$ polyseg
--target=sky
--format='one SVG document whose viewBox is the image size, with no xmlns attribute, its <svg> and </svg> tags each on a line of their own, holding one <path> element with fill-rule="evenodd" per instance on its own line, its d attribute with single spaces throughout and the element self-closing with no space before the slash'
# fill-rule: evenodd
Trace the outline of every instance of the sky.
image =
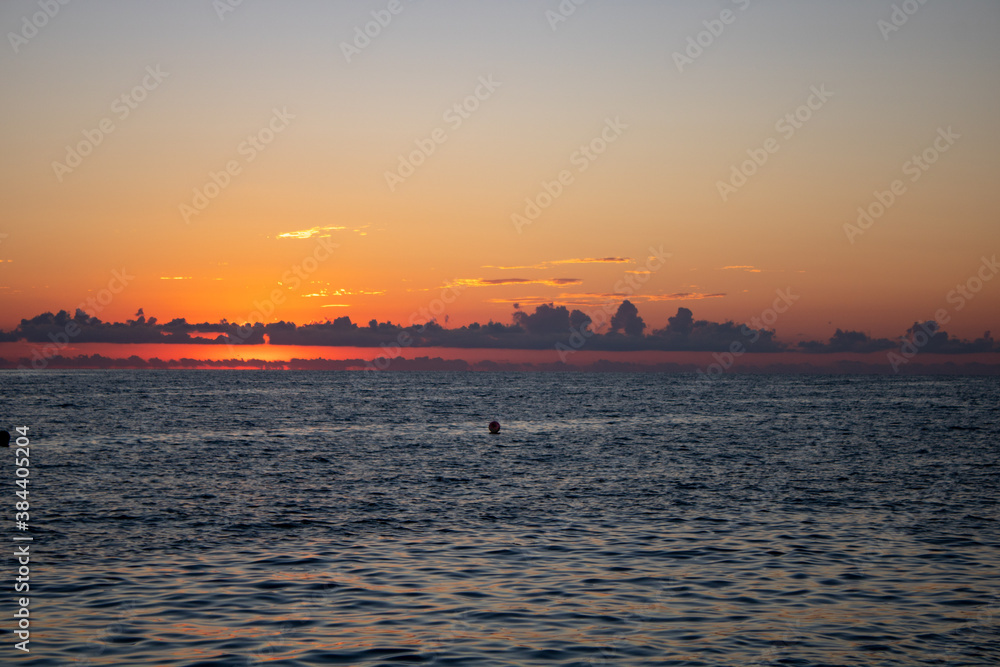
<svg viewBox="0 0 1000 667">
<path fill-rule="evenodd" d="M 993 259 L 1000 248 L 1000 131 L 1000 4 L 992 0 L 943 2 L 641 1 L 262 1 L 6 1 L 0 5 L 4 121 L 0 126 L 0 330 L 47 311 L 82 309 L 104 321 L 125 321 L 140 310 L 161 320 L 318 322 L 339 317 L 408 323 L 433 306 L 447 328 L 492 320 L 510 324 L 514 310 L 549 303 L 590 311 L 611 299 L 631 299 L 651 328 L 662 328 L 681 306 L 708 320 L 746 322 L 766 312 L 783 292 L 797 298 L 770 326 L 783 341 L 826 340 L 837 328 L 896 338 L 915 322 L 946 315 L 948 333 L 969 340 L 1000 329 L 1000 282 Z"/>
</svg>

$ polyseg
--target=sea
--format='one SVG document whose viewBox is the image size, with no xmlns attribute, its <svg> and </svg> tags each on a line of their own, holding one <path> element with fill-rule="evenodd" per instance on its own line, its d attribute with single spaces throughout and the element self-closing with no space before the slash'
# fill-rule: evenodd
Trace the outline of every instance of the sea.
<svg viewBox="0 0 1000 667">
<path fill-rule="evenodd" d="M 0 371 L 0 429 L 27 427 L 28 451 L 1 450 L 0 489 L 4 557 L 0 561 L 0 663 L 7 665 L 353 665 L 583 665 L 1000 665 L 1000 377 L 938 377 L 728 375 L 709 382 L 684 374 L 420 372 L 116 371 Z M 27 544 L 28 592 L 14 592 L 21 566 L 14 554 Z M 15 521 L 17 501 L 31 505 L 21 527 Z M 503 425 L 498 435 L 487 431 L 492 419 Z"/>
</svg>

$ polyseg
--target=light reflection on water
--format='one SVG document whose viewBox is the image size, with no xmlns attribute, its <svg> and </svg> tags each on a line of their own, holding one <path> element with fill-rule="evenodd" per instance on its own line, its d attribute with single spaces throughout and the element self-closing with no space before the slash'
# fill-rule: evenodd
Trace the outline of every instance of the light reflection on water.
<svg viewBox="0 0 1000 667">
<path fill-rule="evenodd" d="M 4 374 L 0 408 L 32 427 L 32 505 L 35 528 L 32 652 L 24 664 L 191 665 L 301 664 L 694 665 L 842 664 L 846 665 L 995 664 L 997 604 L 998 383 L 990 379 L 727 378 L 694 399 L 684 376 L 167 372 Z M 497 415 L 504 424 L 500 436 L 488 435 L 485 424 Z"/>
</svg>

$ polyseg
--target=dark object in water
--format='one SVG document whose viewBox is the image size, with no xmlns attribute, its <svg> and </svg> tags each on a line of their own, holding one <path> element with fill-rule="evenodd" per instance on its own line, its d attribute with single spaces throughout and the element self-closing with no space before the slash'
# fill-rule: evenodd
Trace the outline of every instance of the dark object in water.
<svg viewBox="0 0 1000 667">
<path fill-rule="evenodd" d="M 498 434 L 500 430 L 500 423 L 497 421 L 492 421 L 489 425 L 489 430 L 491 434 Z"/>
<path fill-rule="evenodd" d="M 0 447 L 8 447 L 11 437 L 9 432 L 5 430 L 0 430 Z"/>
</svg>

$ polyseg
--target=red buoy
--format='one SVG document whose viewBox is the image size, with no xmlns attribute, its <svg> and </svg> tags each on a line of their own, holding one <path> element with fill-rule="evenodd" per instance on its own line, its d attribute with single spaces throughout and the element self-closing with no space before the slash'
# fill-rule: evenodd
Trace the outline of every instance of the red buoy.
<svg viewBox="0 0 1000 667">
<path fill-rule="evenodd" d="M 494 434 L 498 434 L 500 430 L 500 423 L 497 421 L 492 421 L 489 425 L 489 429 L 490 433 Z"/>
</svg>

